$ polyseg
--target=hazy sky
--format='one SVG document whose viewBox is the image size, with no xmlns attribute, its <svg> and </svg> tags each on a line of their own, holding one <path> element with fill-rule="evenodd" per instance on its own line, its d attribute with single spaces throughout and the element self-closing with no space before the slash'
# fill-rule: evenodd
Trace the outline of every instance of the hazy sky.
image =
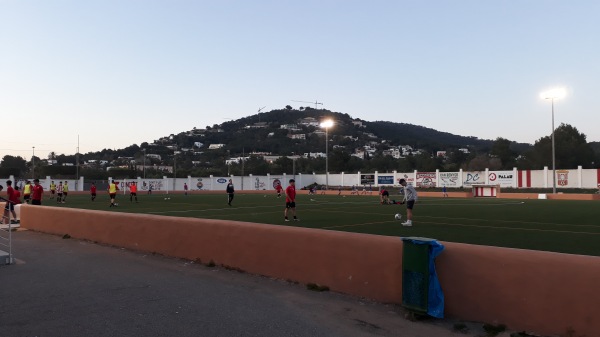
<svg viewBox="0 0 600 337">
<path fill-rule="evenodd" d="M 382 120 L 411 123 L 461 135 L 492 139 L 499 137 L 530 143 L 551 133 L 551 104 L 538 96 L 546 89 L 564 85 L 569 95 L 555 105 L 556 125 L 570 123 L 588 136 L 588 141 L 600 141 L 598 121 L 600 70 L 600 1 L 554 1 L 550 0 L 504 1 L 356 1 L 342 0 L 264 1 L 38 0 L 0 0 L 0 111 L 4 123 L 0 153 L 30 157 L 34 145 L 37 156 L 45 157 L 51 152 L 74 154 L 79 134 L 81 153 L 109 148 L 120 148 L 168 135 L 247 116 L 266 106 L 266 110 L 304 105 L 291 100 L 322 101 L 325 108 L 366 120 Z"/>
</svg>

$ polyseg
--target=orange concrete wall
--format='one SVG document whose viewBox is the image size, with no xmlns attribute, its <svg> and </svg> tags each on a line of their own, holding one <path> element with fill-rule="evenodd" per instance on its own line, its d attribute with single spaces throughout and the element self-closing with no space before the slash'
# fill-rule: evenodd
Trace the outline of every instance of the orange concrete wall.
<svg viewBox="0 0 600 337">
<path fill-rule="evenodd" d="M 329 286 L 332 290 L 386 302 L 401 303 L 401 279 L 402 242 L 399 238 L 311 229 L 216 220 L 183 218 L 24 205 L 21 210 L 21 224 L 25 228 L 99 242 L 141 251 L 152 252 L 194 260 L 200 258 L 204 264 L 212 259 L 216 264 L 239 268 L 247 272 L 307 283 L 311 282 Z M 511 329 L 528 331 L 546 335 L 563 334 L 571 327 L 577 335 L 600 336 L 600 320 L 595 319 L 600 311 L 600 258 L 574 255 L 452 243 L 444 243 L 446 249 L 437 260 L 437 268 L 446 300 L 446 314 L 455 318 L 508 325 Z"/>
<path fill-rule="evenodd" d="M 454 317 L 485 322 L 506 324 L 514 330 L 524 330 L 545 335 L 564 335 L 570 326 L 576 332 L 575 336 L 600 336 L 600 322 L 597 318 L 600 312 L 600 293 L 597 289 L 600 282 L 600 258 L 596 257 L 473 245 L 453 243 L 444 243 L 446 249 L 439 257 L 436 265 L 446 299 L 446 311 Z"/>
</svg>

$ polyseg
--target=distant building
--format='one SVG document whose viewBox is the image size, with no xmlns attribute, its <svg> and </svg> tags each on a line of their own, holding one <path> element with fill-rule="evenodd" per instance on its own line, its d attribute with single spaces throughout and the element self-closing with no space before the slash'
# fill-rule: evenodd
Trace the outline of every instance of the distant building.
<svg viewBox="0 0 600 337">
<path fill-rule="evenodd" d="M 437 151 L 436 154 L 437 157 L 446 158 L 447 156 L 447 151 Z"/>
<path fill-rule="evenodd" d="M 260 122 L 245 126 L 246 129 L 253 129 L 264 128 L 268 127 L 268 123 L 266 122 Z"/>
<path fill-rule="evenodd" d="M 303 158 L 325 158 L 326 156 L 326 154 L 321 152 L 316 152 L 318 153 L 305 153 L 303 154 Z"/>
<path fill-rule="evenodd" d="M 355 153 L 351 154 L 351 156 L 356 157 L 360 159 L 364 159 L 365 157 L 365 151 L 357 150 Z"/>
<path fill-rule="evenodd" d="M 224 144 L 210 144 L 208 148 L 208 149 L 212 150 L 216 149 L 220 149 L 224 147 L 226 145 Z"/>
<path fill-rule="evenodd" d="M 161 155 L 155 154 L 146 154 L 146 157 L 149 158 L 155 158 L 153 159 L 161 160 Z"/>
<path fill-rule="evenodd" d="M 306 138 L 306 134 L 288 134 L 287 137 L 293 139 L 300 139 L 305 140 Z"/>
<path fill-rule="evenodd" d="M 468 154 L 470 153 L 469 149 L 465 148 L 459 148 L 458 150 L 463 153 Z"/>
<path fill-rule="evenodd" d="M 360 128 L 364 128 L 366 127 L 361 120 L 354 120 L 353 119 L 352 124 L 359 127 Z"/>
<path fill-rule="evenodd" d="M 318 127 L 320 124 L 318 120 L 312 117 L 305 117 L 307 118 L 303 118 L 298 121 L 299 124 L 305 126 L 311 126 Z"/>
<path fill-rule="evenodd" d="M 200 142 L 194 142 L 194 146 L 198 148 L 200 148 L 204 146 L 204 144 Z"/>
<path fill-rule="evenodd" d="M 226 159 L 225 162 L 226 165 L 236 164 L 246 160 L 250 158 L 248 157 L 238 157 L 234 158 Z"/>
<path fill-rule="evenodd" d="M 173 171 L 173 166 L 157 165 L 136 165 L 136 170 L 138 170 L 142 171 L 144 168 L 144 166 L 146 170 L 151 169 L 157 170 L 158 171 L 172 173 Z M 108 170 L 111 168 L 110 167 L 106 169 Z"/>
<path fill-rule="evenodd" d="M 280 126 L 280 129 L 285 129 L 291 131 L 300 131 L 301 129 L 295 124 L 284 124 Z"/>
</svg>

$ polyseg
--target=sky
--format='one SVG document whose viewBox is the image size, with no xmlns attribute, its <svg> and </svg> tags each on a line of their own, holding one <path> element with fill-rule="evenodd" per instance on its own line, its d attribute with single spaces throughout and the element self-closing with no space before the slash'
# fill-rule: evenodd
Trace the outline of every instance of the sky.
<svg viewBox="0 0 600 337">
<path fill-rule="evenodd" d="M 0 154 L 21 155 L 29 160 L 35 148 L 35 156 L 46 158 L 50 152 L 75 154 L 78 144 L 81 153 L 111 148 L 116 149 L 166 136 L 255 114 L 264 105 L 266 111 L 291 105 L 296 108 L 309 105 L 294 100 L 323 102 L 318 106 L 368 121 L 380 120 L 415 124 L 455 134 L 490 139 L 501 137 L 530 144 L 552 132 L 552 102 L 540 98 L 540 93 L 551 88 L 565 87 L 568 95 L 554 104 L 555 126 L 568 122 L 587 136 L 588 141 L 600 141 L 600 128 L 597 124 L 600 100 L 596 99 L 600 81 L 600 20 L 600 1 L 513 0 L 509 1 L 383 1 L 325 0 L 281 1 L 87 0 L 0 0 L 0 116 L 4 122 Z"/>
</svg>

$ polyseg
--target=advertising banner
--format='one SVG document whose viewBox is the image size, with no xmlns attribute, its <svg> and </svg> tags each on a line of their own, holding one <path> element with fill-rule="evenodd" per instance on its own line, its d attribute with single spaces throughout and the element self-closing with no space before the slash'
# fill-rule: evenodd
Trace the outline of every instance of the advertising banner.
<svg viewBox="0 0 600 337">
<path fill-rule="evenodd" d="M 439 180 L 438 185 L 440 186 L 453 187 L 459 187 L 459 172 L 440 172 L 439 175 Z"/>
<path fill-rule="evenodd" d="M 470 172 L 464 171 L 463 174 L 463 186 L 468 187 L 473 186 L 471 185 L 485 184 L 486 182 L 485 176 L 485 172 L 479 171 L 474 171 Z"/>
<path fill-rule="evenodd" d="M 569 185 L 569 170 L 556 170 L 557 179 L 556 181 L 558 186 L 564 187 Z"/>
<path fill-rule="evenodd" d="M 361 174 L 360 181 L 361 185 L 375 184 L 375 175 L 373 174 Z"/>
<path fill-rule="evenodd" d="M 164 183 L 163 179 L 144 179 L 146 180 L 142 180 L 141 184 L 137 187 L 141 190 L 146 191 L 152 190 L 150 191 L 158 191 L 165 190 Z M 123 189 L 123 185 L 119 188 Z"/>
<path fill-rule="evenodd" d="M 417 172 L 416 177 L 416 186 L 419 187 L 423 187 L 427 188 L 436 186 L 436 172 Z"/>
<path fill-rule="evenodd" d="M 398 184 L 400 179 L 405 179 L 407 183 L 407 184 L 412 185 L 414 186 L 415 184 L 414 174 L 412 173 L 399 173 L 397 174 L 399 177 L 397 182 Z"/>
<path fill-rule="evenodd" d="M 277 189 L 277 185 L 278 187 L 279 185 L 283 187 L 282 180 L 282 178 L 280 177 L 271 177 L 271 184 L 273 189 Z"/>
<path fill-rule="evenodd" d="M 266 177 L 254 177 L 254 189 L 257 190 L 266 190 L 267 185 L 266 182 Z"/>
<path fill-rule="evenodd" d="M 392 175 L 384 175 L 386 176 L 379 175 L 377 181 L 379 185 L 393 185 L 394 183 L 394 176 Z"/>
<path fill-rule="evenodd" d="M 488 176 L 489 184 L 495 185 L 499 185 L 502 187 L 513 187 L 514 173 L 513 171 L 489 171 Z"/>
</svg>

